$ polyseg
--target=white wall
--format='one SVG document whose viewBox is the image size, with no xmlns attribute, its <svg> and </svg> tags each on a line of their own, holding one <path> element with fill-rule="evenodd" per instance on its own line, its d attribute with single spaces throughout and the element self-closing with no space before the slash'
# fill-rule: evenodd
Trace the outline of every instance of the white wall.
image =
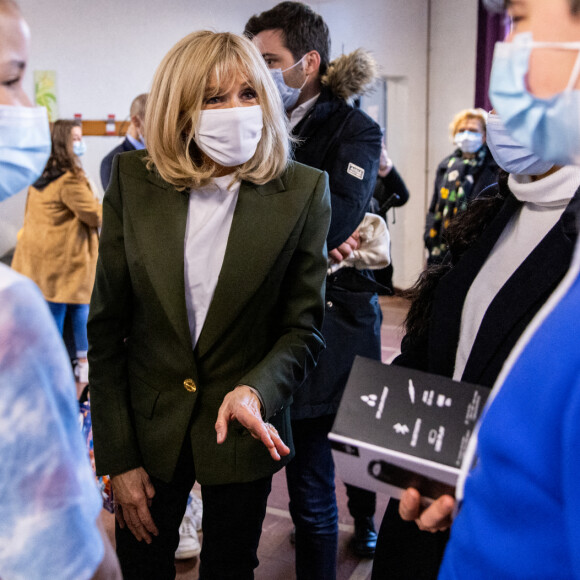
<svg viewBox="0 0 580 580">
<path fill-rule="evenodd" d="M 326 19 L 331 32 L 333 57 L 361 46 L 373 52 L 388 83 L 388 145 L 390 154 L 409 187 L 411 198 L 407 205 L 397 210 L 397 223 L 391 227 L 396 286 L 408 287 L 422 267 L 422 233 L 425 211 L 436 165 L 450 150 L 446 127 L 456 110 L 473 105 L 477 0 L 319 0 L 307 2 Z M 85 119 L 103 119 L 111 112 L 120 120 L 127 116 L 130 103 L 134 96 L 149 89 L 154 70 L 165 53 L 179 39 L 193 30 L 204 28 L 240 32 L 249 16 L 273 6 L 277 0 L 246 0 L 242 2 L 227 0 L 122 0 L 49 0 L 18 0 L 32 31 L 31 57 L 26 83 L 29 94 L 33 92 L 32 70 L 56 70 L 60 118 L 69 118 L 80 112 Z M 3 204 L 0 219 L 0 254 L 13 245 L 23 217 L 25 193 Z M 90 137 L 83 164 L 90 176 L 99 183 L 98 168 L 104 153 L 113 148 L 118 140 L 110 137 Z"/>
<path fill-rule="evenodd" d="M 477 0 L 432 0 L 431 53 L 428 137 L 428 160 L 429 184 L 433 183 L 436 168 L 439 162 L 452 151 L 453 147 L 449 135 L 449 126 L 455 114 L 463 109 L 473 107 L 475 96 L 477 25 Z M 429 199 L 433 191 L 429 188 Z"/>
<path fill-rule="evenodd" d="M 331 30 L 334 55 L 351 51 L 360 46 L 372 51 L 380 67 L 380 74 L 387 78 L 388 101 L 387 122 L 387 143 L 389 154 L 406 183 L 411 195 L 409 202 L 403 208 L 397 209 L 397 224 L 390 224 L 393 260 L 395 268 L 395 285 L 405 287 L 412 283 L 421 267 L 422 239 L 417 234 L 417 224 L 424 220 L 423 212 L 426 175 L 424 171 L 426 123 L 425 112 L 427 104 L 426 80 L 427 74 L 428 0 L 357 0 L 335 0 L 321 7 L 321 11 Z"/>
<path fill-rule="evenodd" d="M 475 87 L 475 63 L 477 28 L 477 0 L 333 0 L 319 7 L 331 30 L 334 56 L 361 46 L 371 50 L 380 66 L 380 73 L 387 78 L 388 94 L 387 146 L 391 157 L 407 185 L 411 195 L 408 203 L 396 211 L 396 224 L 390 224 L 395 286 L 408 287 L 414 282 L 423 265 L 423 229 L 436 166 L 451 150 L 447 128 L 452 117 L 458 110 L 473 106 Z"/>
</svg>

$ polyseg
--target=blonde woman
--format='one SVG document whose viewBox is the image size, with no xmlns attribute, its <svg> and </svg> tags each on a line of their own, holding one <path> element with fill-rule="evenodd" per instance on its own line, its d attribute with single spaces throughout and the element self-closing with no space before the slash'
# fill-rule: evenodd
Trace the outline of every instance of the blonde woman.
<svg viewBox="0 0 580 580">
<path fill-rule="evenodd" d="M 330 217 L 327 175 L 288 160 L 289 140 L 280 97 L 261 56 L 250 41 L 234 34 L 203 31 L 186 36 L 169 51 L 156 72 L 148 103 L 146 125 L 148 150 L 128 153 L 117 158 L 105 200 L 99 260 L 89 319 L 89 354 L 95 452 L 98 473 L 110 473 L 117 506 L 117 549 L 125 578 L 173 578 L 178 529 L 193 482 L 201 483 L 204 506 L 200 578 L 251 578 L 258 563 L 256 553 L 273 473 L 285 465 L 293 455 L 288 409 L 293 392 L 313 367 L 324 343 L 320 330 L 323 314 L 323 285 L 326 268 L 325 240 Z"/>
<path fill-rule="evenodd" d="M 429 264 L 437 264 L 443 262 L 448 252 L 445 237 L 445 233 L 451 219 L 465 210 L 469 201 L 474 198 L 488 186 L 497 182 L 498 168 L 486 144 L 487 113 L 481 109 L 466 109 L 457 113 L 449 126 L 450 136 L 455 148 L 452 154 L 446 157 L 437 168 L 434 186 L 434 190 L 426 220 L 424 239 Z"/>
</svg>

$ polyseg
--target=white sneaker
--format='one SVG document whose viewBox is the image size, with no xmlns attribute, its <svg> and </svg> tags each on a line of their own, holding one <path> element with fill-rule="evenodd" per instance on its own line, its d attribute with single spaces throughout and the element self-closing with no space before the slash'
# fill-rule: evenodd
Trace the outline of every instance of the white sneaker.
<svg viewBox="0 0 580 580">
<path fill-rule="evenodd" d="M 78 361 L 77 362 L 74 368 L 74 374 L 78 383 L 88 383 L 88 374 L 89 368 L 88 361 Z"/>
<path fill-rule="evenodd" d="M 198 556 L 201 551 L 201 547 L 197 532 L 188 517 L 184 516 L 181 524 L 179 530 L 180 539 L 178 547 L 175 553 L 175 559 L 180 560 L 192 558 Z"/>
<path fill-rule="evenodd" d="M 191 490 L 189 497 L 189 502 L 187 506 L 184 518 L 189 518 L 195 530 L 200 531 L 202 527 L 203 506 L 202 499 L 195 493 Z"/>
</svg>

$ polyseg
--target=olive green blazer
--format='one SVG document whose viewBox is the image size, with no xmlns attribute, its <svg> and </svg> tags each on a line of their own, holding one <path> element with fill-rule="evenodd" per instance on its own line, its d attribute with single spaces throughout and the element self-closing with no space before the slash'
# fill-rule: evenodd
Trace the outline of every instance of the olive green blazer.
<svg viewBox="0 0 580 580">
<path fill-rule="evenodd" d="M 197 481 L 207 485 L 250 481 L 269 475 L 287 463 L 293 454 L 275 463 L 264 446 L 237 423 L 230 424 L 226 442 L 217 446 L 214 426 L 223 397 L 240 383 L 252 386 L 261 394 L 265 417 L 276 426 L 283 440 L 293 449 L 289 416 L 292 394 L 313 367 L 324 344 L 321 332 L 327 259 L 325 242 L 330 220 L 329 192 L 326 173 L 292 162 L 281 177 L 261 186 L 242 182 L 218 282 L 198 343 L 193 350 L 186 309 L 184 271 L 184 245 L 189 193 L 179 191 L 146 168 L 144 150 L 118 156 L 103 204 L 103 222 L 95 282 L 88 321 L 90 384 L 95 456 L 98 474 L 118 474 L 140 466 L 163 481 L 171 480 L 185 435 L 190 431 Z"/>
</svg>

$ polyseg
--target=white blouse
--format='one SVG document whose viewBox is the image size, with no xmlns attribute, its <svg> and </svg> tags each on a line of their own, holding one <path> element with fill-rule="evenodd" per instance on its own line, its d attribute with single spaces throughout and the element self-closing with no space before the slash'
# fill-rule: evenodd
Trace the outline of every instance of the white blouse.
<svg viewBox="0 0 580 580">
<path fill-rule="evenodd" d="M 184 263 L 185 285 L 185 294 L 189 326 L 194 349 L 199 338 L 215 291 L 222 266 L 240 187 L 240 181 L 232 182 L 232 175 L 227 175 L 222 177 L 214 178 L 210 184 L 197 190 L 190 191 L 185 240 L 185 258 Z"/>
</svg>

